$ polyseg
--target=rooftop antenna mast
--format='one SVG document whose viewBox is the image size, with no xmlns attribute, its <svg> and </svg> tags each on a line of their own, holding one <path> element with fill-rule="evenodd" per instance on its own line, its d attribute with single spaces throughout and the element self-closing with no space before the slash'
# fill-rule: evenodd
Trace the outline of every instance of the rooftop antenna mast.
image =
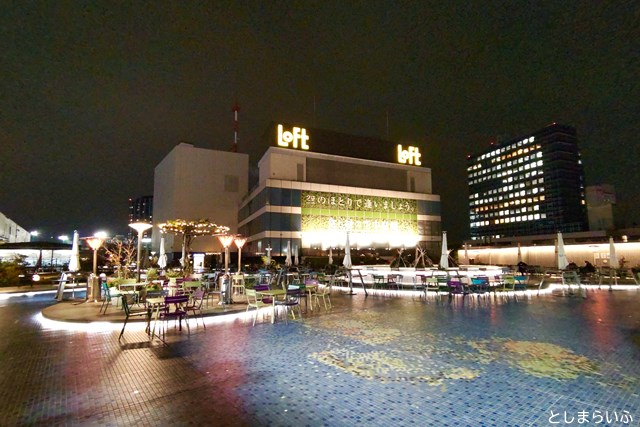
<svg viewBox="0 0 640 427">
<path fill-rule="evenodd" d="M 234 141 L 230 151 L 233 152 L 237 152 L 238 150 L 238 134 L 239 130 L 238 121 L 239 106 L 237 100 L 236 101 L 232 110 L 234 114 Z"/>
</svg>

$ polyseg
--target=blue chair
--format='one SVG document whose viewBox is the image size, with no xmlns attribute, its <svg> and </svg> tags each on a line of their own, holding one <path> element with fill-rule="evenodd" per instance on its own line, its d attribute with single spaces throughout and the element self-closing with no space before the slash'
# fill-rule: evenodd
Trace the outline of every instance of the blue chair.
<svg viewBox="0 0 640 427">
<path fill-rule="evenodd" d="M 472 294 L 479 295 L 488 295 L 489 287 L 489 281 L 488 277 L 482 276 L 478 276 L 480 277 L 475 277 L 471 278 L 471 286 L 470 290 Z"/>
</svg>

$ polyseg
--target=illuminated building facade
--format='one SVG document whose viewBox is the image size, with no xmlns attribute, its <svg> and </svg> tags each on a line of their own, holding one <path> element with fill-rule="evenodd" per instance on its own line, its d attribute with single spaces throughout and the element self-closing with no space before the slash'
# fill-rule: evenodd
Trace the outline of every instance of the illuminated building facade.
<svg viewBox="0 0 640 427">
<path fill-rule="evenodd" d="M 509 236 L 516 236 L 585 231 L 588 227 L 585 200 L 584 174 L 577 142 L 576 130 L 572 127 L 555 123 L 529 135 L 496 144 L 486 151 L 468 158 L 468 169 L 470 234 L 473 240 L 489 240 Z"/>
<path fill-rule="evenodd" d="M 152 222 L 153 212 L 153 196 L 145 196 L 134 199 L 129 198 L 129 223 L 141 221 Z"/>
<path fill-rule="evenodd" d="M 265 134 L 265 143 L 270 146 L 260 160 L 257 184 L 240 205 L 238 221 L 238 232 L 248 237 L 247 252 L 265 254 L 269 250 L 272 255 L 285 255 L 288 246 L 291 250 L 310 249 L 325 250 L 329 247 L 344 247 L 348 231 L 351 245 L 358 248 L 412 248 L 418 243 L 433 251 L 438 251 L 441 238 L 440 196 L 432 194 L 431 170 L 424 166 L 420 148 L 374 139 L 315 129 L 307 129 L 284 125 L 273 125 Z"/>
</svg>

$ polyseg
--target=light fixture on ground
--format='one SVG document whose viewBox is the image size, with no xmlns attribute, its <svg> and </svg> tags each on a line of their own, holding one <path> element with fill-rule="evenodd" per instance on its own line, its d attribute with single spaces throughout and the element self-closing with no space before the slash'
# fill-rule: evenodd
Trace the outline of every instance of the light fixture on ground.
<svg viewBox="0 0 640 427">
<path fill-rule="evenodd" d="M 234 237 L 234 242 L 238 249 L 238 273 L 242 272 L 241 271 L 241 252 L 242 248 L 246 242 L 248 238 L 239 235 Z"/>
<path fill-rule="evenodd" d="M 225 234 L 223 235 L 218 235 L 218 238 L 224 249 L 225 257 L 225 268 L 224 273 L 223 284 L 225 283 L 224 281 L 226 278 L 226 287 L 224 291 L 224 303 L 231 303 L 231 293 L 229 290 L 230 286 L 229 271 L 229 248 L 234 240 L 234 236 Z"/>
<path fill-rule="evenodd" d="M 140 282 L 140 268 L 141 250 L 143 233 L 152 227 L 152 224 L 144 222 L 137 222 L 133 223 L 130 223 L 129 226 L 138 232 L 137 241 L 137 260 L 136 264 L 137 274 L 137 282 Z"/>
</svg>

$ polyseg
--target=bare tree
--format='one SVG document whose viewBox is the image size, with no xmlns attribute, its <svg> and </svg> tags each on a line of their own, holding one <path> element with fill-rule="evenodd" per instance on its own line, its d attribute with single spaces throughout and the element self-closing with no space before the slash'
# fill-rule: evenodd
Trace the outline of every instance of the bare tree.
<svg viewBox="0 0 640 427">
<path fill-rule="evenodd" d="M 136 247 L 133 239 L 127 239 L 121 240 L 117 238 L 114 238 L 105 245 L 105 250 L 107 258 L 111 265 L 116 271 L 117 277 L 125 279 L 128 278 L 131 272 L 129 266 L 133 263 L 136 258 Z"/>
</svg>

